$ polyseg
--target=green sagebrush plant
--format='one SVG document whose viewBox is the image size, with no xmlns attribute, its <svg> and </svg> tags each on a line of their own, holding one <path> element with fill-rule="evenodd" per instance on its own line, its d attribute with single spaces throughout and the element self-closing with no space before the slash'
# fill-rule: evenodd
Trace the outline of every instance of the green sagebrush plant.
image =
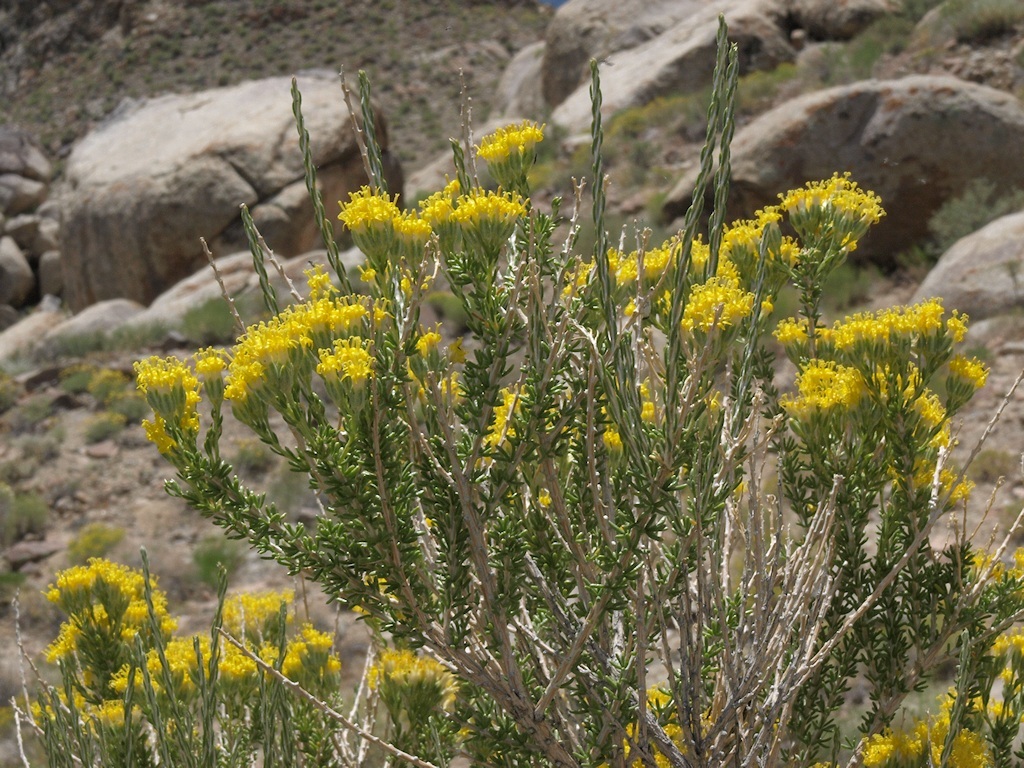
<svg viewBox="0 0 1024 768">
<path fill-rule="evenodd" d="M 1020 718 L 1019 651 L 1008 631 L 1024 609 L 1024 570 L 1001 566 L 1003 550 L 981 555 L 956 524 L 942 547 L 932 543 L 970 489 L 949 459 L 952 419 L 986 380 L 984 365 L 957 352 L 967 320 L 936 301 L 854 316 L 828 327 L 820 319 L 821 286 L 883 213 L 878 199 L 843 174 L 788 193 L 750 220 L 724 224 L 738 57 L 722 27 L 701 172 L 682 230 L 665 244 L 651 244 L 645 232 L 623 235 L 613 247 L 606 232 L 600 89 L 593 69 L 593 253 L 575 249 L 583 190 L 568 218 L 531 200 L 526 177 L 542 128 L 528 123 L 504 129 L 473 146 L 453 141 L 458 177 L 411 212 L 401 210 L 385 190 L 365 79 L 360 84 L 368 187 L 342 204 L 341 217 L 366 257 L 358 292 L 343 269 L 318 192 L 297 92 L 293 94 L 308 182 L 332 271 L 310 270 L 305 297 L 292 287 L 293 303 L 283 308 L 267 274 L 268 250 L 243 212 L 271 320 L 246 328 L 233 348 L 138 363 L 136 380 L 155 412 L 146 432 L 178 473 L 168 489 L 237 538 L 320 586 L 340 606 L 362 612 L 381 649 L 439 663 L 457 681 L 415 720 L 411 703 L 368 684 L 343 728 L 369 734 L 381 699 L 388 714 L 376 727 L 398 746 L 385 759 L 441 765 L 457 754 L 480 766 L 702 766 L 991 764 L 1012 754 Z M 308 479 L 322 506 L 314 524 L 294 524 L 236 474 L 219 449 L 227 411 Z M 464 310 L 467 335 L 446 344 L 441 329 L 421 327 L 420 309 L 434 281 L 447 281 Z M 907 727 L 901 705 L 951 664 L 957 669 L 954 686 L 936 719 Z M 838 716 L 854 679 L 867 691 L 857 733 L 842 732 Z M 780 394 L 773 381 L 774 350 L 781 348 L 798 369 L 794 391 Z M 775 321 L 771 304 L 786 282 L 800 292 L 799 316 Z M 707 190 L 713 202 L 706 242 L 697 232 Z M 363 764 L 338 749 L 317 764 Z M 486 165 L 497 189 L 479 183 L 476 165 Z M 1009 664 L 1002 699 L 993 684 Z"/>
<path fill-rule="evenodd" d="M 306 623 L 294 627 L 293 595 L 287 591 L 227 595 L 221 592 L 210 632 L 176 636 L 177 619 L 169 613 L 166 597 L 150 577 L 145 556 L 143 572 L 98 557 L 58 573 L 46 594 L 67 616 L 57 637 L 46 650 L 46 661 L 59 667 L 60 685 L 44 687 L 37 700 L 20 712 L 23 721 L 40 735 L 50 766 L 228 766 L 320 764 L 339 747 L 330 722 L 307 700 L 287 695 L 279 677 L 295 680 L 320 702 L 340 703 L 339 660 L 333 651 L 334 637 Z"/>
</svg>

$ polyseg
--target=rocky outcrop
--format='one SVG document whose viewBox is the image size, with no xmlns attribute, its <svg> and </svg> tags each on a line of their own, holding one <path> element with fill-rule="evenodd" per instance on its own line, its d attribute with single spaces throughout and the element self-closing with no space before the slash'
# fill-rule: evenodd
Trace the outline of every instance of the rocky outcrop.
<svg viewBox="0 0 1024 768">
<path fill-rule="evenodd" d="M 54 300 L 44 300 L 34 312 L 23 317 L 19 321 L 0 332 L 0 361 L 26 354 L 36 347 L 41 337 L 48 331 L 66 319 L 66 315 L 59 310 L 59 303 Z"/>
<path fill-rule="evenodd" d="M 542 80 L 541 75 L 545 45 L 542 40 L 522 49 L 514 56 L 506 67 L 498 84 L 495 112 L 500 115 L 541 115 L 545 113 L 545 103 L 541 89 Z"/>
<path fill-rule="evenodd" d="M 710 85 L 717 53 L 716 38 L 719 26 L 718 16 L 723 13 L 729 27 L 729 39 L 738 45 L 740 74 L 756 70 L 768 70 L 795 58 L 796 52 L 789 42 L 789 34 L 779 22 L 777 5 L 767 0 L 749 0 L 745 2 L 701 3 L 700 8 L 647 42 L 609 55 L 602 61 L 601 78 L 604 112 L 609 115 L 619 110 L 645 104 L 658 97 L 697 91 Z M 585 131 L 591 123 L 591 98 L 588 85 L 581 85 L 552 112 L 551 121 L 572 133 Z"/>
<path fill-rule="evenodd" d="M 315 248 L 319 238 L 304 188 L 302 162 L 293 120 L 288 78 L 273 78 L 200 93 L 160 97 L 125 107 L 76 146 L 68 160 L 62 241 L 64 297 L 74 311 L 101 300 L 120 297 L 146 303 L 206 263 L 198 238 L 205 237 L 217 255 L 246 247 L 238 206 L 247 205 L 271 246 L 285 258 Z M 332 206 L 365 183 L 363 168 L 336 77 L 310 75 L 298 80 L 324 200 Z M 382 122 L 376 133 L 386 149 L 387 134 Z M 392 178 L 391 191 L 400 191 L 400 178 Z"/>
<path fill-rule="evenodd" d="M 788 0 L 786 7 L 788 22 L 793 28 L 802 30 L 810 40 L 845 40 L 853 37 L 881 16 L 901 10 L 902 4 L 897 0 Z"/>
<path fill-rule="evenodd" d="M 559 9 L 548 28 L 540 70 L 540 89 L 547 106 L 557 108 L 552 120 L 574 131 L 584 130 L 589 109 L 588 65 L 591 58 L 602 62 L 602 83 L 605 100 L 611 111 L 640 104 L 662 95 L 698 90 L 709 85 L 716 51 L 714 44 L 719 13 L 725 16 L 733 40 L 739 44 L 741 72 L 771 68 L 796 56 L 790 41 L 796 32 L 802 40 L 846 40 L 883 15 L 899 9 L 899 0 L 571 0 Z M 524 94 L 535 84 L 523 82 Z M 518 71 L 526 71 L 517 61 Z M 522 108 L 525 114 L 537 114 Z"/>
<path fill-rule="evenodd" d="M 813 93 L 782 104 L 739 130 L 732 146 L 732 180 L 729 202 L 729 218 L 751 215 L 758 208 L 776 202 L 778 193 L 801 186 L 808 180 L 827 178 L 835 172 L 849 171 L 861 185 L 880 194 L 887 214 L 862 243 L 856 254 L 890 266 L 895 255 L 926 238 L 928 218 L 948 199 L 960 194 L 970 181 L 983 176 L 995 184 L 998 192 L 1018 187 L 1024 177 L 1024 154 L 1005 149 L 1024 145 L 1024 105 L 1007 93 L 946 76 L 913 76 L 891 81 L 866 81 Z M 682 215 L 691 200 L 697 170 L 691 166 L 668 196 L 662 209 L 668 222 Z"/>
<path fill-rule="evenodd" d="M 571 0 L 559 8 L 547 29 L 541 72 L 541 88 L 544 99 L 549 106 L 557 106 L 587 80 L 587 67 L 591 58 L 602 59 L 618 51 L 635 47 L 657 36 L 677 22 L 692 16 L 706 6 L 724 6 L 722 0 L 711 3 L 698 0 Z"/>
<path fill-rule="evenodd" d="M 945 306 L 965 312 L 973 319 L 978 320 L 999 315 L 1024 306 L 1024 210 L 995 220 L 981 229 L 959 240 L 944 254 L 919 287 L 913 300 L 917 301 L 934 296 L 943 297 Z"/>
</svg>

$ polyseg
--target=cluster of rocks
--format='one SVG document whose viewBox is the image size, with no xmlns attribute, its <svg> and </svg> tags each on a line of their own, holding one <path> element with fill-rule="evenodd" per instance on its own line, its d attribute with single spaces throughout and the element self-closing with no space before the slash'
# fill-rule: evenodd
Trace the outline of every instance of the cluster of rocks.
<svg viewBox="0 0 1024 768">
<path fill-rule="evenodd" d="M 204 237 L 218 257 L 246 250 L 238 206 L 245 204 L 270 245 L 293 265 L 318 255 L 296 258 L 319 247 L 291 110 L 288 78 L 271 78 L 189 95 L 169 95 L 124 105 L 76 145 L 66 163 L 62 181 L 44 204 L 51 167 L 35 146 L 16 130 L 0 134 L 0 299 L 0 319 L 52 292 L 80 317 L 27 318 L 0 338 L 0 357 L 53 334 L 89 332 L 155 320 L 173 326 L 187 307 L 219 290 L 208 276 L 194 277 L 207 263 L 198 238 Z M 775 200 L 779 192 L 844 171 L 881 196 L 888 214 L 856 254 L 885 265 L 926 237 L 929 217 L 976 179 L 985 178 L 999 194 L 1024 186 L 1024 157 L 1005 148 L 1024 145 L 1024 105 L 1009 92 L 944 74 L 917 74 L 830 88 L 791 99 L 740 126 L 733 144 L 729 217 L 742 217 Z M 591 118 L 588 61 L 599 59 L 606 115 L 668 95 L 704 89 L 711 83 L 720 14 L 738 48 L 741 73 L 773 69 L 783 62 L 806 63 L 830 43 L 851 38 L 881 16 L 898 10 L 894 0 L 572 0 L 554 14 L 545 39 L 521 51 L 510 63 L 500 86 L 500 112 L 478 127 L 481 132 L 511 119 L 548 113 L 571 147 L 584 140 Z M 321 190 L 330 206 L 365 183 L 365 171 L 335 75 L 311 72 L 298 79 Z M 690 204 L 696 179 L 695 155 L 677 167 L 661 207 L 662 222 L 672 227 Z M 996 264 L 976 280 L 979 286 L 1012 284 L 1012 297 L 995 300 L 965 299 L 986 308 L 1018 303 L 1017 261 L 994 257 L 971 265 Z M 451 171 L 450 153 L 413 176 L 405 186 L 412 195 L 435 189 Z M 404 181 L 382 122 L 374 128 L 385 153 L 390 190 L 401 191 Z M 224 260 L 225 269 L 251 288 L 245 255 Z M 917 36 L 939 46 L 935 22 L 924 18 Z M 975 285 L 944 267 L 942 287 Z M 995 234 L 1019 231 L 1011 225 L 985 234 L 990 247 Z"/>
<path fill-rule="evenodd" d="M 61 283 L 59 244 L 59 224 L 55 207 L 45 205 L 52 173 L 51 164 L 33 139 L 20 129 L 5 126 L 0 128 L 0 327 L 10 326 L 18 316 L 17 310 L 37 301 L 41 295 L 61 292 Z"/>
</svg>

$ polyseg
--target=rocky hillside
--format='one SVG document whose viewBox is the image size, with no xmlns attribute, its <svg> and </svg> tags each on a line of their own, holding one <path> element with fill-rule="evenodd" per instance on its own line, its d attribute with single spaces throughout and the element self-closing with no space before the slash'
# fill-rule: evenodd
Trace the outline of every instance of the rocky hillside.
<svg viewBox="0 0 1024 768">
<path fill-rule="evenodd" d="M 655 238 L 673 230 L 693 188 L 694 163 L 703 131 L 718 14 L 723 12 L 741 52 L 731 214 L 745 216 L 789 187 L 843 170 L 883 196 L 886 222 L 827 289 L 831 315 L 937 294 L 975 318 L 968 344 L 992 366 L 992 377 L 966 418 L 956 459 L 962 461 L 1024 363 L 1021 270 L 1024 260 L 1024 162 L 1018 149 L 1024 142 L 1024 6 L 1009 0 L 573 0 L 556 11 L 516 0 L 305 1 L 12 0 L 0 10 L 0 366 L 0 581 L 0 599 L 22 586 L 22 621 L 30 651 L 45 645 L 57 625 L 38 591 L 58 568 L 98 553 L 136 564 L 145 545 L 178 611 L 198 623 L 210 604 L 213 562 L 229 563 L 234 586 L 284 583 L 283 574 L 224 538 L 162 491 L 169 467 L 142 435 L 144 408 L 132 390 L 131 362 L 144 354 L 189 351 L 233 339 L 232 322 L 204 265 L 199 236 L 211 242 L 227 286 L 247 318 L 257 317 L 254 277 L 238 224 L 238 203 L 245 202 L 292 277 L 318 259 L 284 77 L 301 71 L 306 115 L 329 204 L 363 182 L 333 72 L 368 70 L 384 123 L 378 128 L 391 158 L 392 186 L 410 200 L 437 185 L 452 168 L 441 151 L 457 127 L 462 69 L 479 128 L 507 116 L 546 120 L 549 136 L 532 178 L 541 200 L 567 191 L 570 177 L 587 173 L 587 61 L 601 60 L 612 221 L 651 227 Z M 970 523 L 1006 524 L 1019 512 L 1024 495 L 1019 459 L 1024 397 L 1016 395 L 969 475 L 978 485 Z M 305 484 L 239 429 L 227 433 L 228 457 L 297 520 L 315 512 Z M 0 606 L 0 645 L 11 647 L 14 616 Z M 13 694 L 18 676 L 0 663 L 0 700 Z M 355 661 L 364 641 L 352 631 L 342 645 Z M 1002 475 L 1009 479 L 991 508 L 985 502 Z M 442 318 L 451 304 L 438 294 L 434 307 Z M 342 258 L 354 270 L 361 254 L 349 249 Z"/>
<path fill-rule="evenodd" d="M 496 80 L 513 54 L 542 36 L 551 11 L 533 0 L 349 0 L 342 2 L 295 0 L 187 0 L 179 3 L 162 0 L 13 0 L 0 6 L 0 122 L 23 126 L 39 140 L 51 158 L 64 158 L 73 144 L 126 99 L 138 99 L 166 93 L 194 92 L 271 76 L 289 75 L 311 68 L 369 72 L 380 107 L 392 118 L 402 161 L 414 167 L 443 145 L 450 127 L 457 124 L 461 71 L 482 115 L 487 113 Z"/>
</svg>

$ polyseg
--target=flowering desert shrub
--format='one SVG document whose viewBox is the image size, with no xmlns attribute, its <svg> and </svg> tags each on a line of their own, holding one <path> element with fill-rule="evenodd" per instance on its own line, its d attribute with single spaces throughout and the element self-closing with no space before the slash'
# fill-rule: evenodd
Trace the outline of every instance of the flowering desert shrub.
<svg viewBox="0 0 1024 768">
<path fill-rule="evenodd" d="M 362 614 L 380 652 L 345 726 L 393 762 L 440 765 L 459 755 L 480 766 L 702 766 L 994 764 L 1013 750 L 1019 722 L 1019 655 L 1009 630 L 1024 610 L 1023 573 L 976 549 L 962 525 L 937 536 L 971 491 L 950 458 L 953 418 L 986 380 L 985 365 L 958 352 L 968 320 L 934 300 L 822 323 L 821 286 L 883 214 L 880 200 L 843 173 L 789 192 L 748 220 L 724 223 L 737 58 L 723 33 L 699 182 L 683 229 L 664 243 L 651 243 L 648 232 L 624 233 L 615 244 L 605 230 L 600 91 L 595 68 L 592 212 L 599 237 L 592 253 L 576 250 L 582 184 L 564 216 L 560 199 L 546 209 L 531 199 L 527 179 L 541 125 L 509 126 L 473 146 L 454 143 L 458 177 L 410 211 L 384 189 L 364 85 L 361 96 L 370 185 L 341 203 L 340 216 L 366 257 L 358 293 L 338 262 L 310 161 L 306 166 L 333 273 L 314 268 L 284 308 L 266 276 L 271 256 L 246 218 L 270 319 L 246 328 L 232 348 L 137 363 L 137 382 L 155 412 L 145 430 L 178 474 L 167 490 L 266 556 L 320 584 L 332 601 Z M 314 524 L 294 524 L 245 483 L 219 451 L 223 424 L 230 414 L 308 480 L 322 507 Z M 435 283 L 446 283 L 463 306 L 468 334 L 455 339 L 421 323 L 420 308 Z M 903 728 L 905 697 L 955 667 L 954 687 L 935 717 Z M 317 765 L 362 765 L 367 753 L 325 744 Z M 866 692 L 852 733 L 838 719 L 854 680 Z M 796 317 L 774 318 L 774 300 L 787 282 L 801 295 Z M 779 347 L 798 370 L 792 391 L 780 392 L 773 377 Z M 706 237 L 697 232 L 708 185 L 715 201 Z M 485 165 L 497 189 L 479 184 L 476 165 Z M 332 720 L 328 690 L 318 710 Z M 309 151 L 295 94 L 301 144 Z M 1009 668 L 1001 695 L 993 683 Z"/>
</svg>

